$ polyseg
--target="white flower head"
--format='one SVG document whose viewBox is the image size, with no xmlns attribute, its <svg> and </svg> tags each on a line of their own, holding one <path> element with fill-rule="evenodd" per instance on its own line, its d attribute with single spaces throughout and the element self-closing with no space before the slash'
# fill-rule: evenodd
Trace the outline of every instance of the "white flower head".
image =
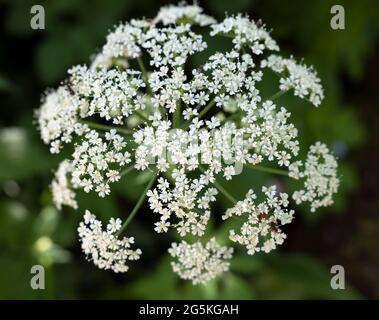
<svg viewBox="0 0 379 320">
<path fill-rule="evenodd" d="M 81 135 L 87 131 L 88 127 L 84 124 L 79 123 L 78 119 L 81 109 L 81 103 L 79 99 L 69 91 L 68 87 L 62 86 L 57 89 L 58 90 L 51 91 L 43 98 L 43 102 L 40 108 L 37 112 L 39 129 L 41 134 L 41 137 L 45 144 L 50 144 L 51 148 L 51 153 L 59 153 L 63 143 L 70 143 L 74 134 Z"/>
<path fill-rule="evenodd" d="M 161 8 L 153 22 L 156 23 L 162 22 L 163 25 L 179 24 L 190 23 L 197 24 L 201 26 L 206 26 L 215 23 L 216 21 L 214 18 L 203 13 L 203 9 L 196 4 L 190 5 L 182 4 L 177 6 L 173 5 L 169 5 Z"/>
<path fill-rule="evenodd" d="M 202 236 L 205 231 L 207 223 L 210 217 L 210 203 L 216 200 L 215 196 L 218 191 L 214 188 L 206 188 L 208 182 L 203 178 L 192 180 L 187 178 L 183 170 L 174 170 L 173 175 L 174 183 L 174 187 L 170 190 L 170 184 L 165 178 L 159 178 L 157 187 L 147 193 L 149 203 L 152 211 L 160 214 L 160 221 L 156 223 L 156 232 L 167 232 L 169 226 L 174 227 L 182 237 L 189 233 L 195 235 Z"/>
<path fill-rule="evenodd" d="M 94 189 L 98 193 L 100 197 L 104 197 L 110 193 L 109 183 L 118 181 L 121 178 L 120 173 L 121 168 L 130 162 L 130 155 L 126 149 L 126 141 L 121 135 L 117 134 L 115 128 L 106 133 L 103 139 L 96 130 L 90 130 L 84 137 L 81 144 L 76 144 L 73 156 L 72 164 L 73 168 L 72 173 L 72 182 L 75 188 L 83 188 L 86 193 Z"/>
<path fill-rule="evenodd" d="M 133 237 L 127 238 L 128 237 L 119 238 L 117 233 L 121 228 L 121 220 L 117 219 L 111 218 L 106 228 L 106 231 L 103 230 L 101 221 L 97 220 L 95 215 L 91 214 L 90 210 L 86 210 L 83 221 L 79 224 L 78 231 L 82 249 L 88 260 L 92 261 L 99 269 L 112 270 L 116 273 L 120 273 L 127 272 L 129 268 L 127 264 L 127 260 L 138 260 L 143 252 L 139 249 L 131 250 L 131 244 L 135 242 Z"/>
<path fill-rule="evenodd" d="M 219 34 L 231 36 L 236 49 L 239 49 L 244 46 L 249 46 L 253 54 L 262 54 L 264 50 L 276 51 L 280 50 L 277 44 L 273 39 L 263 25 L 260 25 L 247 17 L 241 15 L 226 17 L 222 22 L 211 26 L 212 30 L 211 35 L 219 35 Z"/>
<path fill-rule="evenodd" d="M 169 254 L 178 261 L 172 262 L 173 271 L 179 275 L 182 279 L 191 280 L 194 285 L 198 284 L 202 284 L 214 278 L 224 272 L 228 271 L 229 267 L 229 260 L 231 259 L 233 252 L 233 248 L 229 248 L 225 246 L 221 246 L 216 242 L 215 238 L 213 238 L 204 245 L 200 242 L 196 242 L 192 244 L 189 244 L 183 240 L 180 244 L 174 242 L 169 250 Z"/>
<path fill-rule="evenodd" d="M 311 211 L 314 212 L 317 208 L 331 205 L 333 202 L 332 196 L 338 191 L 339 181 L 337 174 L 338 165 L 335 157 L 330 152 L 326 145 L 318 142 L 310 147 L 306 160 L 304 164 L 300 161 L 294 162 L 289 168 L 289 173 L 290 177 L 303 180 L 304 182 L 304 188 L 294 192 L 293 197 L 297 204 L 305 202 L 309 202 L 311 206 Z"/>
<path fill-rule="evenodd" d="M 308 100 L 316 107 L 320 105 L 324 97 L 323 89 L 319 78 L 316 71 L 311 67 L 305 66 L 307 65 L 297 63 L 292 57 L 287 59 L 277 55 L 271 55 L 260 63 L 262 68 L 267 67 L 280 74 L 284 74 L 280 79 L 280 90 L 285 91 L 290 89 L 294 89 L 294 95 Z"/>
<path fill-rule="evenodd" d="M 51 189 L 54 203 L 56 207 L 60 210 L 63 205 L 69 206 L 77 210 L 78 206 L 77 202 L 75 199 L 75 193 L 71 187 L 70 178 L 73 168 L 72 164 L 69 160 L 65 160 L 60 163 L 58 168 L 55 173 L 55 177 L 51 184 Z"/>
<path fill-rule="evenodd" d="M 312 210 L 332 204 L 332 198 L 338 187 L 337 162 L 325 145 L 317 143 L 311 147 L 305 161 L 298 160 L 301 136 L 291 116 L 292 110 L 276 98 L 292 88 L 294 95 L 308 100 L 316 106 L 321 104 L 324 94 L 320 79 L 313 68 L 273 53 L 280 48 L 265 25 L 241 14 L 227 17 L 220 22 L 205 14 L 197 4 L 162 7 L 154 19 L 141 19 L 119 24 L 109 33 L 103 46 L 94 57 L 90 66 L 81 65 L 70 68 L 68 77 L 59 88 L 45 94 L 38 112 L 38 124 L 43 142 L 49 145 L 51 153 L 58 153 L 66 143 L 74 145 L 71 157 L 60 164 L 51 186 L 55 205 L 60 209 L 64 204 L 77 209 L 74 188 L 96 193 L 100 198 L 110 194 L 112 185 L 133 169 L 141 173 L 140 178 L 150 169 L 155 172 L 135 208 L 139 209 L 146 195 L 150 210 L 159 218 L 150 228 L 159 233 L 165 233 L 174 228 L 181 237 L 189 235 L 199 238 L 206 234 L 213 207 L 220 193 L 234 205 L 224 213 L 224 219 L 237 216 L 244 221 L 239 230 L 230 230 L 229 237 L 233 242 L 245 246 L 248 253 L 269 252 L 283 243 L 286 236 L 282 226 L 292 221 L 295 212 L 289 208 L 289 195 L 273 186 L 262 188 L 262 200 L 257 201 L 254 191 L 250 190 L 244 199 L 238 201 L 228 191 L 228 182 L 248 167 L 302 181 L 305 185 L 291 196 L 296 204 L 308 202 Z M 135 239 L 118 237 L 122 227 L 121 219 L 111 218 L 105 227 L 87 210 L 78 230 L 83 251 L 99 268 L 122 272 L 129 270 L 126 261 L 138 259 L 142 251 L 129 249 Z M 171 265 L 181 278 L 191 280 L 194 284 L 206 282 L 227 270 L 233 249 L 221 246 L 212 238 L 206 245 L 201 242 L 173 244 L 169 252 L 176 260 Z M 268 68 L 279 74 L 279 93 L 275 88 L 267 95 L 263 92 L 265 77 Z M 213 52 L 208 46 L 209 37 L 223 37 L 230 42 L 229 50 Z"/>
<path fill-rule="evenodd" d="M 294 211 L 287 209 L 288 203 L 288 195 L 285 193 L 277 193 L 277 189 L 275 185 L 270 187 L 263 187 L 262 191 L 266 197 L 265 201 L 256 204 L 256 194 L 251 190 L 247 193 L 245 199 L 239 202 L 233 207 L 227 210 L 222 219 L 227 219 L 234 216 L 245 217 L 246 220 L 241 227 L 238 233 L 230 229 L 230 239 L 235 242 L 245 246 L 249 255 L 262 251 L 267 253 L 283 243 L 287 235 L 279 228 L 283 225 L 290 223 L 293 219 Z"/>
</svg>

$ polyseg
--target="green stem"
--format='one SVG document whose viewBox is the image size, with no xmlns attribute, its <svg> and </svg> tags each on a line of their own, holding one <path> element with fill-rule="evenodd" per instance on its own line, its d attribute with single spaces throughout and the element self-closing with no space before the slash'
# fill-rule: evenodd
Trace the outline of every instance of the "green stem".
<svg viewBox="0 0 379 320">
<path fill-rule="evenodd" d="M 80 121 L 81 123 L 86 124 L 91 128 L 106 131 L 110 131 L 108 130 L 114 129 L 120 133 L 122 133 L 128 135 L 132 134 L 134 132 L 131 130 L 113 126 L 100 124 L 86 121 Z"/>
<path fill-rule="evenodd" d="M 132 165 L 130 166 L 122 171 L 121 170 L 120 175 L 121 177 L 127 174 L 133 170 L 134 168 L 134 166 Z"/>
<path fill-rule="evenodd" d="M 288 176 L 288 172 L 285 170 L 278 169 L 262 166 L 261 165 L 257 165 L 245 164 L 247 167 L 255 170 L 263 172 L 276 174 L 286 176 Z"/>
<path fill-rule="evenodd" d="M 224 196 L 234 204 L 238 203 L 237 202 L 237 201 L 226 189 L 215 180 L 212 183 Z"/>
<path fill-rule="evenodd" d="M 173 116 L 173 127 L 176 128 L 180 127 L 181 111 L 181 100 L 180 98 L 177 104 L 176 109 Z"/>
<path fill-rule="evenodd" d="M 213 100 L 209 102 L 207 106 L 203 109 L 202 110 L 199 114 L 198 118 L 200 119 L 201 118 L 215 105 L 216 102 L 213 98 Z"/>
<path fill-rule="evenodd" d="M 216 179 L 212 182 L 211 182 L 224 196 L 234 204 L 238 203 L 237 202 L 237 201 L 222 185 L 218 183 Z M 199 166 L 199 170 L 203 173 L 205 173 L 205 171 L 203 167 L 201 166 Z"/>
<path fill-rule="evenodd" d="M 122 171 L 120 173 L 120 178 L 132 171 L 134 168 L 134 166 L 132 165 Z M 107 179 L 107 184 L 109 181 L 109 179 Z"/>
<path fill-rule="evenodd" d="M 126 228 L 133 219 L 136 214 L 142 205 L 146 197 L 147 192 L 150 190 L 156 179 L 158 175 L 158 171 L 156 171 L 153 175 L 151 179 L 143 192 L 137 202 L 135 206 L 124 223 L 121 227 L 119 231 L 117 232 L 116 236 L 119 236 Z"/>
<path fill-rule="evenodd" d="M 141 58 L 139 57 L 137 57 L 137 61 L 140 69 L 142 73 L 143 78 L 146 85 L 148 91 L 151 92 L 152 92 L 148 81 L 148 77 L 146 69 L 144 64 Z"/>
<path fill-rule="evenodd" d="M 288 90 L 283 90 L 285 91 L 280 90 L 274 94 L 267 99 L 265 100 L 270 100 L 272 101 L 280 97 L 285 94 Z"/>
<path fill-rule="evenodd" d="M 152 124 L 151 122 L 147 117 L 137 110 L 135 110 L 135 112 L 138 116 L 139 117 L 150 125 Z"/>
</svg>

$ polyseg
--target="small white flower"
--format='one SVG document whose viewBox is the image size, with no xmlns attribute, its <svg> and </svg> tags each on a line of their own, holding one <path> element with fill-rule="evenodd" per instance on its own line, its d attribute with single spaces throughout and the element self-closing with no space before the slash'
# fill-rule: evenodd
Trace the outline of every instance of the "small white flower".
<svg viewBox="0 0 379 320">
<path fill-rule="evenodd" d="M 190 232 L 195 235 L 203 235 L 210 216 L 210 203 L 216 200 L 215 196 L 218 192 L 213 188 L 205 189 L 206 181 L 202 179 L 196 179 L 192 181 L 186 177 L 183 170 L 174 170 L 172 176 L 175 182 L 173 189 L 169 189 L 170 184 L 166 179 L 160 178 L 156 188 L 147 194 L 150 207 L 152 211 L 161 215 L 160 221 L 156 223 L 155 231 L 159 232 L 167 232 L 168 227 L 173 226 L 177 229 L 178 233 L 183 236 Z M 179 220 L 174 225 L 168 221 L 169 218 Z M 200 192 L 204 195 L 199 197 Z"/>
<path fill-rule="evenodd" d="M 278 51 L 279 48 L 275 41 L 271 37 L 269 33 L 265 30 L 264 26 L 259 26 L 252 20 L 247 17 L 240 15 L 229 17 L 224 19 L 221 23 L 211 25 L 212 30 L 211 35 L 216 35 L 221 34 L 230 35 L 234 38 L 232 41 L 237 50 L 244 46 L 249 46 L 254 54 L 261 54 L 264 49 Z"/>
<path fill-rule="evenodd" d="M 109 221 L 108 226 L 107 224 L 107 229 L 109 233 L 114 233 L 118 231 L 121 227 L 121 221 L 118 217 L 117 219 L 111 218 Z"/>
<path fill-rule="evenodd" d="M 159 233 L 166 232 L 168 231 L 168 226 L 169 228 L 170 224 L 168 221 L 162 220 L 160 221 L 155 223 L 156 228 L 155 226 L 154 230 Z"/>
</svg>

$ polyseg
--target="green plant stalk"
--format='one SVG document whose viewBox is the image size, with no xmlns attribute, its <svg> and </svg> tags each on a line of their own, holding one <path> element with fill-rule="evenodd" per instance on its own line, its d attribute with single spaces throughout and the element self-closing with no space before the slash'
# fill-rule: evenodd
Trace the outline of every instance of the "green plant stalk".
<svg viewBox="0 0 379 320">
<path fill-rule="evenodd" d="M 204 107 L 199 114 L 198 118 L 200 119 L 201 118 L 215 105 L 216 101 L 214 99 L 208 103 L 206 107 Z"/>
<path fill-rule="evenodd" d="M 139 57 L 138 56 L 137 60 L 140 70 L 141 70 L 143 79 L 146 85 L 147 90 L 151 93 L 152 93 L 152 91 L 148 81 L 148 75 L 144 64 L 141 58 Z"/>
<path fill-rule="evenodd" d="M 134 168 L 133 164 L 132 166 L 131 164 L 130 166 L 122 171 L 121 171 L 120 175 L 121 177 L 127 174 L 133 170 Z"/>
<path fill-rule="evenodd" d="M 135 112 L 137 115 L 139 117 L 150 125 L 152 125 L 151 121 L 145 116 L 140 112 L 137 110 L 135 110 Z"/>
<path fill-rule="evenodd" d="M 234 204 L 238 203 L 237 202 L 237 201 L 224 187 L 217 182 L 217 180 L 213 180 L 215 181 L 211 182 L 224 196 Z"/>
<path fill-rule="evenodd" d="M 212 182 L 211 182 L 224 196 L 234 204 L 238 203 L 237 202 L 237 201 L 222 185 L 218 183 L 216 179 Z M 205 173 L 205 171 L 203 167 L 201 166 L 199 166 L 200 171 L 203 173 Z"/>
<path fill-rule="evenodd" d="M 280 90 L 274 94 L 267 99 L 265 100 L 270 100 L 272 101 L 280 97 L 289 91 L 287 90 L 283 90 L 285 91 Z"/>
<path fill-rule="evenodd" d="M 284 176 L 288 176 L 288 171 L 274 168 L 258 165 L 245 164 L 246 166 L 247 167 L 251 169 L 263 172 L 276 174 Z"/>
<path fill-rule="evenodd" d="M 120 229 L 116 234 L 116 236 L 119 236 L 127 227 L 133 219 L 138 211 L 142 205 L 146 197 L 148 190 L 150 190 L 154 183 L 158 175 L 158 171 L 156 171 L 153 175 L 151 179 L 141 195 L 137 202 L 135 206 L 124 223 L 123 224 Z"/>
<path fill-rule="evenodd" d="M 222 125 L 229 121 L 239 117 L 241 114 L 240 115 L 240 110 L 235 111 L 233 114 L 232 114 L 227 117 L 221 121 L 221 125 Z"/>
<path fill-rule="evenodd" d="M 115 126 L 105 125 L 91 122 L 87 121 L 80 121 L 81 123 L 86 124 L 91 128 L 96 129 L 107 131 L 114 129 L 118 132 L 127 135 L 129 135 L 133 133 L 133 131 L 129 129 L 126 129 Z"/>
<path fill-rule="evenodd" d="M 181 104 L 181 100 L 180 98 L 177 104 L 176 109 L 173 116 L 173 126 L 174 128 L 178 128 L 180 127 L 181 113 L 181 108 L 182 110 Z"/>
</svg>

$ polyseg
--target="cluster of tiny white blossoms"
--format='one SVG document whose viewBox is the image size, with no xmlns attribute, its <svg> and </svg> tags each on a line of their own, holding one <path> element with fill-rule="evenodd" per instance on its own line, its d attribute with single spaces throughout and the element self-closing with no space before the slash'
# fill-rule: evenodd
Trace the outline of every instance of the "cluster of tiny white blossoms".
<svg viewBox="0 0 379 320">
<path fill-rule="evenodd" d="M 205 175 L 201 175 L 199 179 L 192 180 L 186 177 L 184 170 L 181 170 L 174 170 L 172 177 L 174 180 L 174 188 L 170 190 L 170 183 L 162 177 L 158 179 L 158 183 L 157 188 L 148 192 L 150 208 L 161 215 L 160 221 L 155 224 L 156 226 L 155 230 L 159 233 L 168 231 L 168 227 L 173 226 L 181 236 L 185 236 L 189 232 L 194 235 L 203 236 L 207 223 L 210 217 L 210 203 L 216 200 L 217 190 L 214 188 L 209 188 L 204 191 L 208 181 Z M 170 219 L 172 216 L 180 221 L 172 224 Z"/>
<path fill-rule="evenodd" d="M 41 137 L 44 143 L 49 144 L 51 153 L 59 153 L 63 143 L 71 143 L 73 134 L 81 135 L 89 128 L 85 125 L 77 121 L 77 115 L 80 114 L 80 102 L 79 98 L 71 94 L 69 90 L 66 86 L 61 86 L 57 90 L 49 92 L 43 99 L 41 108 L 37 111 L 39 128 L 40 128 Z"/>
<path fill-rule="evenodd" d="M 125 150 L 126 144 L 125 140 L 121 135 L 117 134 L 115 129 L 111 129 L 110 131 L 105 133 L 105 138 L 101 137 L 97 131 L 93 130 L 88 131 L 84 136 L 85 140 L 80 144 L 75 145 L 72 163 L 73 168 L 72 175 L 72 182 L 75 188 L 83 188 L 84 192 L 89 192 L 94 189 L 100 197 L 104 197 L 110 193 L 109 182 L 117 182 L 120 178 L 120 169 L 131 161 L 129 152 Z"/>
<path fill-rule="evenodd" d="M 277 55 L 271 55 L 260 63 L 262 68 L 267 67 L 280 74 L 285 73 L 284 77 L 280 77 L 280 90 L 286 91 L 292 88 L 294 89 L 294 95 L 299 97 L 308 99 L 313 104 L 316 106 L 320 105 L 324 97 L 323 89 L 320 83 L 320 80 L 317 75 L 316 71 L 314 71 L 312 67 L 307 67 L 306 65 L 298 64 L 293 58 L 287 59 Z"/>
<path fill-rule="evenodd" d="M 337 162 L 334 156 L 330 152 L 326 145 L 318 142 L 311 146 L 304 164 L 300 160 L 291 164 L 289 168 L 289 176 L 296 179 L 304 179 L 304 188 L 294 192 L 293 197 L 297 204 L 304 202 L 309 202 L 311 206 L 311 211 L 314 212 L 317 208 L 331 205 L 333 203 L 332 196 L 337 192 L 339 184 L 339 180 L 337 176 Z"/>
<path fill-rule="evenodd" d="M 143 96 L 139 90 L 146 86 L 141 77 L 140 71 L 130 70 L 121 71 L 101 69 L 93 70 L 89 69 L 85 66 L 77 66 L 67 71 L 71 76 L 69 80 L 69 87 L 73 92 L 74 96 L 80 97 L 80 106 L 82 114 L 84 113 L 86 117 L 90 117 L 96 115 L 108 121 L 112 121 L 115 124 L 123 124 L 123 121 L 135 110 L 144 109 Z"/>
<path fill-rule="evenodd" d="M 174 24 L 178 22 L 184 23 L 189 22 L 187 23 L 197 24 L 201 26 L 206 26 L 215 23 L 216 21 L 214 18 L 203 13 L 203 9 L 196 5 L 187 5 L 179 6 L 169 5 L 160 9 L 155 19 L 154 18 L 154 23 L 162 22 L 163 25 L 167 25 Z"/>
<path fill-rule="evenodd" d="M 270 100 L 263 102 L 261 108 L 252 108 L 246 111 L 246 115 L 242 118 L 242 122 L 246 124 L 245 130 L 250 152 L 248 162 L 252 164 L 257 164 L 263 161 L 263 157 L 270 161 L 276 160 L 279 166 L 283 166 L 288 167 L 293 156 L 297 156 L 299 149 L 299 143 L 297 139 L 298 132 L 295 126 L 291 123 L 286 123 L 291 114 L 283 107 L 278 112 L 276 105 Z"/>
<path fill-rule="evenodd" d="M 204 283 L 214 278 L 229 269 L 229 260 L 231 259 L 233 252 L 233 248 L 229 248 L 225 246 L 220 246 L 213 237 L 212 239 L 204 245 L 200 242 L 196 242 L 191 245 L 184 241 L 180 243 L 173 243 L 171 247 L 168 251 L 173 258 L 177 258 L 177 262 L 172 262 L 172 268 L 182 279 L 189 280 L 194 284 Z"/>
<path fill-rule="evenodd" d="M 55 90 L 46 91 L 37 114 L 42 140 L 49 145 L 52 153 L 59 153 L 66 144 L 73 144 L 72 156 L 61 163 L 51 186 L 54 202 L 59 209 L 64 205 L 78 208 L 74 191 L 96 192 L 101 198 L 110 195 L 112 183 L 116 182 L 133 169 L 152 177 L 122 227 L 119 219 L 111 219 L 106 231 L 102 231 L 100 222 L 88 211 L 79 228 L 83 251 L 100 268 L 123 272 L 127 271 L 126 261 L 138 258 L 141 252 L 128 249 L 133 238 L 119 238 L 147 198 L 151 211 L 159 217 L 152 228 L 160 234 L 173 229 L 183 237 L 190 234 L 199 240 L 194 243 L 173 244 L 169 254 L 179 259 L 172 267 L 183 279 L 190 279 L 194 283 L 203 283 L 228 269 L 233 248 L 222 247 L 213 239 L 205 244 L 202 239 L 213 216 L 212 206 L 221 194 L 233 204 L 223 215 L 224 219 L 235 217 L 244 220 L 239 231 L 230 230 L 231 245 L 241 244 L 246 247 L 248 255 L 259 251 L 268 252 L 282 244 L 286 236 L 281 227 L 292 221 L 294 213 L 288 199 L 293 198 L 294 204 L 309 203 L 312 210 L 333 204 L 332 197 L 338 190 L 337 161 L 324 144 L 318 143 L 312 145 L 304 163 L 300 158 L 299 132 L 291 119 L 291 112 L 276 99 L 287 91 L 318 107 L 323 99 L 323 89 L 314 68 L 279 55 L 279 47 L 265 26 L 243 15 L 229 16 L 220 22 L 205 14 L 198 5 L 183 5 L 163 7 L 154 19 L 141 19 L 119 24 L 107 37 L 104 45 L 94 57 L 90 66 L 75 66 L 69 70 L 67 79 Z M 261 190 L 265 200 L 257 202 L 254 191 L 250 190 L 244 200 L 238 201 L 228 191 L 228 181 L 245 170 L 260 170 L 298 180 L 302 187 L 291 195 L 277 191 L 275 185 Z M 271 97 L 264 96 L 259 89 L 264 79 L 264 72 L 273 72 L 279 75 L 279 88 L 274 88 Z M 214 52 L 208 48 L 207 36 L 229 38 L 232 46 L 225 52 Z M 191 57 L 200 53 L 207 58 L 202 65 L 195 65 Z"/>
<path fill-rule="evenodd" d="M 294 211 L 287 209 L 289 203 L 288 198 L 288 194 L 284 193 L 277 194 L 276 185 L 269 187 L 263 187 L 262 191 L 267 198 L 265 201 L 256 204 L 256 196 L 253 190 L 249 190 L 244 200 L 238 201 L 236 205 L 226 211 L 222 218 L 227 219 L 233 216 L 244 216 L 246 219 L 241 228 L 240 233 L 236 233 L 234 230 L 230 230 L 230 240 L 246 246 L 248 255 L 252 255 L 256 252 L 263 251 L 267 253 L 276 248 L 277 245 L 281 245 L 287 236 L 281 231 L 280 226 L 290 223 L 293 219 Z"/>
<path fill-rule="evenodd" d="M 100 268 L 106 270 L 110 269 L 117 273 L 122 272 L 126 272 L 130 268 L 126 264 L 127 260 L 131 261 L 139 259 L 142 252 L 140 249 L 131 250 L 130 248 L 134 241 L 134 237 L 124 237 L 121 239 L 118 238 L 117 233 L 121 228 L 121 220 L 117 218 L 118 219 L 111 218 L 108 223 L 105 232 L 102 228 L 102 222 L 96 219 L 96 216 L 86 209 L 83 219 L 78 228 L 78 232 L 83 252 L 86 254 L 87 258 Z"/>
<path fill-rule="evenodd" d="M 65 160 L 60 163 L 58 168 L 55 173 L 55 177 L 51 184 L 51 189 L 54 203 L 59 210 L 62 209 L 63 205 L 72 207 L 75 209 L 79 208 L 77 202 L 75 199 L 75 193 L 70 186 L 70 182 L 69 177 L 72 173 L 73 168 L 72 164 L 69 160 Z"/>
</svg>

